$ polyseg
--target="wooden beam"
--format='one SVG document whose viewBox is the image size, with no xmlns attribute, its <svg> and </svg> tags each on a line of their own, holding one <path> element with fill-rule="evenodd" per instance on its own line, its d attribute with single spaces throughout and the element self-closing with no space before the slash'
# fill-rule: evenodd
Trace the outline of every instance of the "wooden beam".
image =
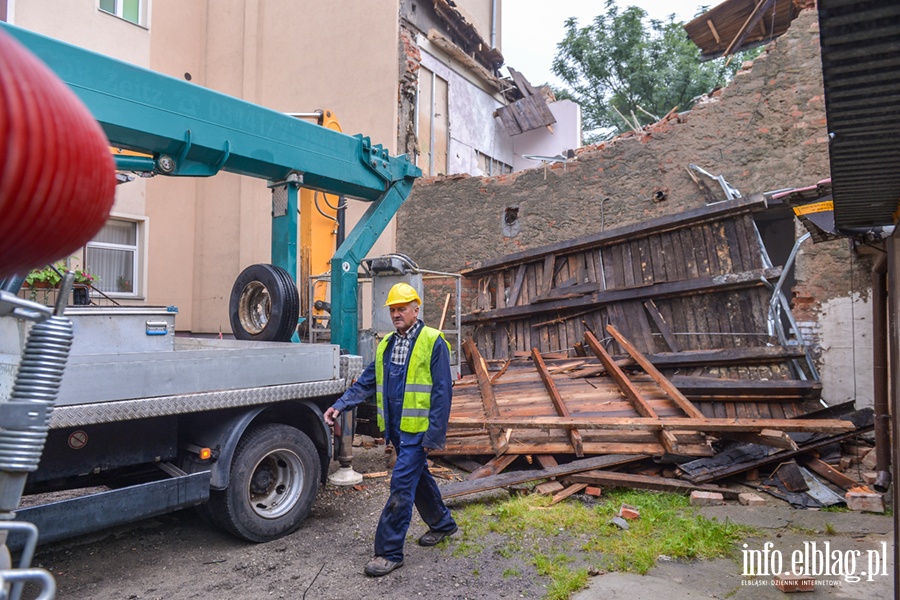
<svg viewBox="0 0 900 600">
<path fill-rule="evenodd" d="M 664 376 L 658 370 L 642 353 L 611 324 L 607 326 L 607 331 L 644 370 L 688 417 L 701 419 L 705 417 L 703 413 L 698 409 Z"/>
<path fill-rule="evenodd" d="M 495 456 L 484 465 L 473 471 L 465 478 L 468 480 L 472 480 L 499 474 L 517 458 L 517 455 L 508 455 Z"/>
<path fill-rule="evenodd" d="M 532 348 L 532 359 L 540 377 L 543 382 L 558 415 L 563 417 L 567 417 L 571 416 L 569 411 L 554 382 L 540 354 L 536 348 Z M 572 429 L 567 431 L 570 440 L 575 454 L 579 459 L 584 456 L 582 435 L 576 429 Z"/>
<path fill-rule="evenodd" d="M 608 374 L 614 379 L 620 390 L 632 404 L 635 409 L 641 416 L 656 420 L 659 418 L 655 411 L 631 383 L 625 374 L 599 342 L 590 332 L 585 332 L 585 340 L 593 353 L 600 359 Z"/>
<path fill-rule="evenodd" d="M 633 385 L 622 370 L 616 363 L 591 332 L 587 331 L 583 334 L 585 340 L 591 350 L 601 361 L 609 374 L 616 383 L 620 390 L 631 403 L 636 411 L 644 417 L 658 421 L 658 415 L 646 400 Z M 658 440 L 668 453 L 677 454 L 677 438 L 659 429 L 657 435 Z"/>
<path fill-rule="evenodd" d="M 523 251 L 479 262 L 460 272 L 467 277 L 478 276 L 498 268 L 510 268 L 519 264 L 542 260 L 546 254 L 569 254 L 595 247 L 615 244 L 627 240 L 632 241 L 660 233 L 750 212 L 760 211 L 766 209 L 766 199 L 760 195 L 752 195 L 695 209 L 672 215 L 668 215 L 605 231 Z"/>
<path fill-rule="evenodd" d="M 493 489 L 544 479 L 566 475 L 588 470 L 606 468 L 617 465 L 625 464 L 646 458 L 642 455 L 606 455 L 577 460 L 563 465 L 546 469 L 510 472 L 471 481 L 456 482 L 440 487 L 442 498 L 446 499 Z"/>
<path fill-rule="evenodd" d="M 600 470 L 593 470 L 566 476 L 566 481 L 578 482 L 605 487 L 624 487 L 638 489 L 645 489 L 678 493 L 689 493 L 695 491 L 715 492 L 722 493 L 725 498 L 736 499 L 738 495 L 736 491 L 709 485 L 699 485 L 676 479 L 657 476 L 642 475 Z"/>
<path fill-rule="evenodd" d="M 528 416 L 485 419 L 468 417 L 451 417 L 449 424 L 450 428 L 507 427 L 518 429 L 580 429 L 654 431 L 687 431 L 710 432 L 724 431 L 737 432 L 759 432 L 770 429 L 788 431 L 826 433 L 854 431 L 854 425 L 848 421 L 837 419 L 791 419 L 709 418 L 697 419 L 693 418 L 603 417 L 584 416 L 564 417 Z"/>
<path fill-rule="evenodd" d="M 589 485 L 586 483 L 575 483 L 568 486 L 563 490 L 554 495 L 550 503 L 551 506 L 585 489 Z"/>
<path fill-rule="evenodd" d="M 506 303 L 506 306 L 515 306 L 521 291 L 527 266 L 525 264 L 521 264 L 518 268 L 513 286 L 510 291 L 509 299 Z"/>
<path fill-rule="evenodd" d="M 495 397 L 485 361 L 478 351 L 473 340 L 468 339 L 461 345 L 469 365 L 477 379 L 486 416 L 495 418 L 501 415 Z M 496 427 L 490 427 L 489 432 L 495 455 L 499 456 L 505 453 L 508 445 L 508 440 L 506 434 Z"/>
<path fill-rule="evenodd" d="M 819 459 L 811 456 L 798 457 L 802 464 L 807 468 L 845 490 L 848 490 L 859 485 L 857 481 L 845 475 Z"/>
<path fill-rule="evenodd" d="M 721 44 L 721 39 L 719 34 L 714 24 L 711 19 L 706 19 L 706 22 L 717 44 Z"/>
<path fill-rule="evenodd" d="M 643 304 L 649 315 L 656 325 L 670 350 L 675 353 L 682 351 L 681 347 L 661 313 L 653 300 L 649 298 Z"/>
<path fill-rule="evenodd" d="M 739 47 L 746 37 L 750 29 L 755 26 L 757 22 L 761 19 L 765 11 L 774 0 L 759 0 L 754 9 L 751 13 L 738 32 L 735 37 L 726 49 L 723 56 L 729 56 L 735 48 Z"/>
<path fill-rule="evenodd" d="M 720 275 L 646 285 L 639 285 L 602 291 L 599 283 L 582 284 L 594 290 L 589 293 L 579 293 L 577 297 L 551 300 L 544 302 L 474 312 L 463 316 L 462 324 L 471 325 L 507 319 L 511 319 L 570 309 L 578 309 L 590 306 L 597 307 L 614 303 L 655 298 L 677 297 L 697 294 L 738 290 L 764 285 L 765 281 L 779 279 L 782 269 L 778 268 L 760 269 L 738 273 L 729 273 Z M 581 289 L 583 285 L 575 285 L 565 289 Z"/>
<path fill-rule="evenodd" d="M 663 454 L 666 450 L 657 442 L 623 442 L 585 441 L 584 450 L 586 455 L 637 454 L 648 456 Z M 538 442 L 519 441 L 512 439 L 505 454 L 525 455 L 546 454 L 567 454 L 571 452 L 571 443 L 567 440 L 561 440 L 557 442 Z M 494 453 L 493 448 L 489 439 L 460 441 L 455 439 L 452 444 L 448 438 L 448 443 L 445 449 L 432 451 L 428 456 L 490 455 Z"/>
<path fill-rule="evenodd" d="M 796 450 L 800 448 L 793 439 L 788 436 L 785 432 L 774 430 L 763 430 L 758 433 L 736 432 L 719 432 L 721 438 L 741 442 L 758 444 L 788 450 Z"/>
</svg>

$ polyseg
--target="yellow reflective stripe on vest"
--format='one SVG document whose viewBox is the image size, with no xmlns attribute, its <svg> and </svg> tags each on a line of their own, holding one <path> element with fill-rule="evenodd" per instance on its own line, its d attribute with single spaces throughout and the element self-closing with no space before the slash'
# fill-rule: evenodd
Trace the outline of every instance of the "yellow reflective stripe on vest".
<svg viewBox="0 0 900 600">
<path fill-rule="evenodd" d="M 400 424 L 400 430 L 409 433 L 419 433 L 428 430 L 432 388 L 431 367 L 431 358 L 435 342 L 439 339 L 446 343 L 443 334 L 432 328 L 422 326 L 409 357 Z M 383 432 L 386 428 L 384 413 L 384 357 L 391 333 L 380 342 L 376 354 L 376 403 L 378 411 L 378 426 Z"/>
</svg>

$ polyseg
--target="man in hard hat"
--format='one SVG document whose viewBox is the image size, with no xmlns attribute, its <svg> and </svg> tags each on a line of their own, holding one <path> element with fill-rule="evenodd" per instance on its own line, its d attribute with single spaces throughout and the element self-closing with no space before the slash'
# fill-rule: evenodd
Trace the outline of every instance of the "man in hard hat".
<svg viewBox="0 0 900 600">
<path fill-rule="evenodd" d="M 433 546 L 457 531 L 457 525 L 441 498 L 440 491 L 426 464 L 427 452 L 444 447 L 452 395 L 452 382 L 449 359 L 449 345 L 440 331 L 426 326 L 418 317 L 421 300 L 415 289 L 407 283 L 398 283 L 390 289 L 386 303 L 396 332 L 387 335 L 378 345 L 375 358 L 358 379 L 323 415 L 330 426 L 341 413 L 374 396 L 376 400 L 378 425 L 398 453 L 392 475 L 390 495 L 378 523 L 375 539 L 375 556 L 365 567 L 365 574 L 375 577 L 383 576 L 403 565 L 403 548 L 414 505 L 430 530 L 417 540 L 421 546 Z"/>
</svg>

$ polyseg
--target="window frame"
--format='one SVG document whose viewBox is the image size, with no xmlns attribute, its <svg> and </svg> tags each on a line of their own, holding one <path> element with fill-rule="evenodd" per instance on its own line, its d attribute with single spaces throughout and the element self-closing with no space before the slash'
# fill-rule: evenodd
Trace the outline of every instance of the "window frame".
<svg viewBox="0 0 900 600">
<path fill-rule="evenodd" d="M 109 11 L 101 7 L 100 0 L 97 0 L 97 7 L 98 11 L 104 14 L 110 15 L 132 24 L 143 28 L 147 27 L 146 7 L 149 0 L 136 0 L 138 4 L 137 11 L 137 21 L 132 21 L 124 16 L 124 4 L 125 0 L 111 0 L 114 4 L 114 12 Z"/>
<path fill-rule="evenodd" d="M 89 267 L 88 260 L 88 249 L 93 248 L 110 250 L 129 251 L 133 253 L 132 260 L 133 279 L 131 292 L 107 291 L 97 288 L 108 297 L 122 299 L 137 300 L 145 298 L 146 270 L 147 250 L 146 245 L 148 224 L 149 218 L 142 216 L 111 213 L 104 226 L 111 221 L 116 221 L 133 225 L 135 234 L 135 244 L 133 245 L 104 242 L 88 241 L 83 248 L 83 263 Z"/>
</svg>

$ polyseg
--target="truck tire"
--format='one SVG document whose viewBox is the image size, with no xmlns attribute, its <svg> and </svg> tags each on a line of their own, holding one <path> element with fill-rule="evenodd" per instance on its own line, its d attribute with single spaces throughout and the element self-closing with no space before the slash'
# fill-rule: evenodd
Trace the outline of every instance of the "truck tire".
<svg viewBox="0 0 900 600">
<path fill-rule="evenodd" d="M 300 307 L 298 291 L 292 278 L 284 269 L 270 264 L 254 264 L 243 270 L 234 283 L 230 297 L 229 312 L 232 331 L 236 339 L 260 341 L 290 341 L 297 326 Z"/>
<path fill-rule="evenodd" d="M 309 438 L 296 428 L 281 424 L 264 424 L 249 430 L 239 442 L 231 465 L 229 485 L 225 490 L 211 491 L 208 508 L 211 516 L 217 524 L 238 537 L 253 542 L 263 542 L 275 539 L 295 531 L 308 515 L 317 492 L 320 473 L 319 454 Z"/>
</svg>

